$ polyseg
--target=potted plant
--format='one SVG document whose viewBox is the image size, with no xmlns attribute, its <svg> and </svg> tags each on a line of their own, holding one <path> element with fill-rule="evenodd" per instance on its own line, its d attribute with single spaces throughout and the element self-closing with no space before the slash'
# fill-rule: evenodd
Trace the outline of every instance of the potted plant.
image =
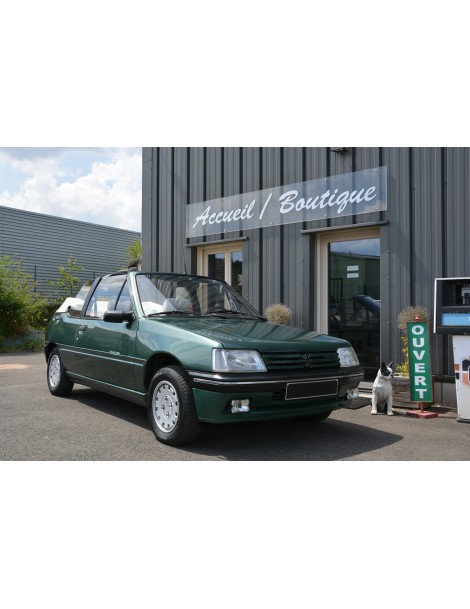
<svg viewBox="0 0 470 609">
<path fill-rule="evenodd" d="M 276 324 L 284 325 L 288 324 L 291 318 L 292 313 L 291 309 L 287 306 L 281 303 L 277 304 L 273 304 L 269 306 L 265 309 L 264 313 L 269 322 Z"/>
<path fill-rule="evenodd" d="M 392 379 L 393 397 L 393 401 L 394 405 L 408 407 L 412 407 L 414 403 L 410 399 L 409 359 L 408 342 L 408 323 L 413 322 L 418 320 L 426 322 L 430 320 L 430 314 L 428 309 L 420 305 L 415 306 L 406 306 L 399 314 L 397 320 L 397 326 L 401 332 L 400 340 L 402 344 L 401 351 L 404 357 L 404 361 L 397 364 L 394 368 L 394 378 Z"/>
</svg>

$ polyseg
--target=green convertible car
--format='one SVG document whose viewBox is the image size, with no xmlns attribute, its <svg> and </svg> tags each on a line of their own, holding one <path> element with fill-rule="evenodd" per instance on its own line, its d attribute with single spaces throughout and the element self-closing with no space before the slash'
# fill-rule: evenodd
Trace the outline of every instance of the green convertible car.
<svg viewBox="0 0 470 609">
<path fill-rule="evenodd" d="M 69 395 L 75 382 L 134 402 L 147 408 L 150 422 L 157 439 L 166 444 L 179 445 L 196 439 L 202 422 L 220 423 L 304 416 L 320 421 L 355 396 L 363 374 L 354 351 L 349 342 L 318 333 L 269 323 L 227 283 L 205 277 L 180 274 L 130 271 L 115 273 L 95 280 L 88 293 L 66 301 L 53 316 L 46 331 L 45 349 L 48 388 L 55 397 Z"/>
</svg>

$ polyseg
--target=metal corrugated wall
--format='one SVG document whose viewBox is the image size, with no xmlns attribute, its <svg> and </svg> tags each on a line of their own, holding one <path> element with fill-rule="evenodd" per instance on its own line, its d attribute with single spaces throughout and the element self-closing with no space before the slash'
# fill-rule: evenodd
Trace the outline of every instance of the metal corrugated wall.
<svg viewBox="0 0 470 609">
<path fill-rule="evenodd" d="M 271 303 L 283 301 L 293 309 L 293 325 L 313 327 L 315 296 L 315 231 L 367 223 L 380 224 L 381 244 L 382 356 L 386 359 L 400 360 L 400 343 L 395 321 L 401 309 L 408 304 L 420 304 L 433 309 L 433 282 L 435 277 L 470 276 L 470 226 L 469 173 L 470 153 L 468 148 L 349 148 L 346 154 L 339 154 L 326 148 L 143 148 L 143 261 L 145 266 L 154 270 L 185 271 L 195 271 L 195 247 L 186 248 L 197 241 L 185 239 L 185 205 L 192 203 L 307 180 L 383 166 L 388 167 L 388 211 L 369 215 L 277 227 L 206 237 L 202 242 L 249 237 L 244 242 L 244 294 L 259 311 Z M 434 370 L 436 374 L 452 374 L 451 351 L 447 337 L 433 337 Z"/>
<path fill-rule="evenodd" d="M 45 296 L 52 294 L 47 281 L 56 281 L 59 275 L 58 266 L 66 266 L 69 256 L 75 257 L 85 270 L 78 275 L 85 281 L 92 279 L 96 276 L 113 272 L 125 266 L 127 257 L 127 249 L 132 242 L 140 238 L 140 233 L 52 216 L 0 206 L 0 256 L 10 256 L 22 260 L 26 271 L 38 280 L 37 290 Z"/>
</svg>

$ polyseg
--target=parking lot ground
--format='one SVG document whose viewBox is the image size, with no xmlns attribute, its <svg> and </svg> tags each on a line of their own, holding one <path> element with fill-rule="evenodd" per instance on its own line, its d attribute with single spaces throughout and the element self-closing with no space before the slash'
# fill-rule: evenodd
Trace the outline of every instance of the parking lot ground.
<svg viewBox="0 0 470 609">
<path fill-rule="evenodd" d="M 371 415 L 369 405 L 355 410 L 343 409 L 336 411 L 323 423 L 316 424 L 304 419 L 296 419 L 221 425 L 204 425 L 199 438 L 192 444 L 178 448 L 165 446 L 156 440 L 148 422 L 146 409 L 77 384 L 68 398 L 55 398 L 49 393 L 46 382 L 46 362 L 42 353 L 0 354 L 0 461 L 206 461 L 219 460 L 242 461 L 464 461 L 470 460 L 470 424 L 458 422 L 456 410 L 435 408 L 440 416 L 432 419 L 407 418 L 404 410 L 395 409 L 395 416 Z"/>
</svg>

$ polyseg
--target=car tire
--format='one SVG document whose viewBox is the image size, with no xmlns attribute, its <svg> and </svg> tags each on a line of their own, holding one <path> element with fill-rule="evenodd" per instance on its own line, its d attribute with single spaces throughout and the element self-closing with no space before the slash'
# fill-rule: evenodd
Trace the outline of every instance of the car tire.
<svg viewBox="0 0 470 609">
<path fill-rule="evenodd" d="M 167 366 L 158 371 L 152 379 L 148 393 L 147 404 L 149 420 L 156 437 L 162 443 L 175 446 L 189 443 L 197 437 L 201 428 L 201 423 L 198 419 L 192 390 L 185 377 L 184 371 L 179 366 Z"/>
<path fill-rule="evenodd" d="M 56 396 L 66 396 L 70 394 L 73 388 L 74 384 L 67 376 L 66 371 L 62 363 L 59 350 L 55 347 L 50 353 L 47 364 L 47 379 L 48 387 L 51 393 Z"/>
</svg>

